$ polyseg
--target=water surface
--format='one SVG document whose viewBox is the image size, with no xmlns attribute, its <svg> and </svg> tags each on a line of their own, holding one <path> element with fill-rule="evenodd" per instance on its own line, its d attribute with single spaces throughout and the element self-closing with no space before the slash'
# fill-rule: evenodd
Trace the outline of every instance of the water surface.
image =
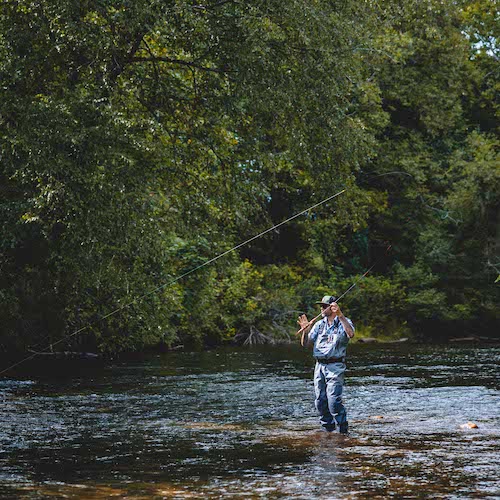
<svg viewBox="0 0 500 500">
<path fill-rule="evenodd" d="M 321 432 L 313 406 L 312 361 L 310 353 L 289 345 L 249 350 L 230 348 L 207 352 L 170 353 L 82 374 L 57 378 L 34 376 L 0 380 L 0 404 L 2 420 L 0 431 L 0 497 L 51 498 L 194 498 L 205 497 L 278 498 L 377 498 L 398 497 L 421 498 L 492 498 L 500 496 L 500 471 L 498 346 L 459 347 L 400 345 L 350 345 L 345 399 L 351 430 L 349 437 Z M 468 422 L 475 422 L 479 428 L 462 427 Z"/>
</svg>

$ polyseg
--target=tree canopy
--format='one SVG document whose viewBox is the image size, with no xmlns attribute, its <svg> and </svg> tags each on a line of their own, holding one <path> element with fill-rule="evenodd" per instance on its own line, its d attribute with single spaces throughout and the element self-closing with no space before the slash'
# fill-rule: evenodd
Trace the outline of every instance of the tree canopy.
<svg viewBox="0 0 500 500">
<path fill-rule="evenodd" d="M 86 332 L 70 337 L 68 343 L 105 352 L 140 349 L 155 344 L 217 343 L 253 329 L 286 339 L 293 330 L 297 311 L 311 311 L 311 303 L 325 293 L 341 293 L 392 244 L 393 250 L 345 302 L 346 311 L 368 331 L 380 334 L 455 332 L 457 328 L 488 331 L 498 318 L 499 233 L 498 104 L 498 22 L 494 1 L 385 0 L 381 2 L 273 0 L 251 3 L 228 0 L 201 3 L 169 0 L 108 1 L 4 0 L 0 13 L 0 222 L 0 288 L 1 348 L 12 349 L 52 343 L 84 327 Z M 342 196 L 167 287 L 178 276 L 345 187 Z"/>
</svg>

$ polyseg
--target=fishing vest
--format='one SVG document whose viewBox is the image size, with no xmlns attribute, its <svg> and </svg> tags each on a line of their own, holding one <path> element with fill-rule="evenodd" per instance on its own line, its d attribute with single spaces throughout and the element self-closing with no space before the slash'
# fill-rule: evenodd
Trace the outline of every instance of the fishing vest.
<svg viewBox="0 0 500 500">
<path fill-rule="evenodd" d="M 319 328 L 318 331 L 318 337 L 323 334 L 326 324 L 327 323 L 323 321 L 322 320 Z M 340 320 L 339 323 L 335 328 L 337 328 L 338 329 L 340 325 Z M 334 324 L 337 319 L 338 318 L 335 318 L 332 324 Z"/>
</svg>

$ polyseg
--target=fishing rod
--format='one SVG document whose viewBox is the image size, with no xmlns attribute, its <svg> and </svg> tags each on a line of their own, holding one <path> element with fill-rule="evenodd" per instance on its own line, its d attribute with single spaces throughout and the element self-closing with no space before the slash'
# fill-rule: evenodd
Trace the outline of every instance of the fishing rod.
<svg viewBox="0 0 500 500">
<path fill-rule="evenodd" d="M 0 375 L 18 366 L 23 363 L 32 359 L 36 356 L 44 353 L 47 349 L 51 348 L 88 329 L 97 323 L 115 314 L 136 303 L 144 298 L 172 285 L 192 273 L 216 261 L 226 255 L 244 246 L 267 233 L 285 224 L 317 207 L 333 199 L 347 191 L 347 187 L 334 194 L 277 224 L 269 228 L 241 243 L 193 268 L 170 281 L 165 283 L 137 298 L 121 306 L 81 328 L 57 341 L 50 344 L 40 351 L 38 351 L 1 371 Z M 41 344 L 38 344 L 33 350 L 37 348 Z"/>
<path fill-rule="evenodd" d="M 367 269 L 364 274 L 359 277 L 349 288 L 336 299 L 334 303 L 337 305 L 341 298 L 342 298 L 355 288 L 360 281 L 366 277 L 369 273 L 387 254 L 391 249 L 393 245 L 389 245 L 386 249 L 384 255 L 377 260 L 374 264 Z M 332 307 L 333 303 L 329 306 L 319 314 L 308 322 L 308 324 L 303 327 L 296 332 L 296 335 L 299 335 L 309 328 Z"/>
</svg>

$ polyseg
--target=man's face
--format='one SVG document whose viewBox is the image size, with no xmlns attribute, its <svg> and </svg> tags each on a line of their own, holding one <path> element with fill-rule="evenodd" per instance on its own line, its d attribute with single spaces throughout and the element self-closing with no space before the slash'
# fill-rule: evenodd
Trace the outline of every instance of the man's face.
<svg viewBox="0 0 500 500">
<path fill-rule="evenodd" d="M 323 303 L 320 305 L 321 309 L 322 317 L 329 317 L 333 314 L 329 304 L 323 304 Z"/>
</svg>

